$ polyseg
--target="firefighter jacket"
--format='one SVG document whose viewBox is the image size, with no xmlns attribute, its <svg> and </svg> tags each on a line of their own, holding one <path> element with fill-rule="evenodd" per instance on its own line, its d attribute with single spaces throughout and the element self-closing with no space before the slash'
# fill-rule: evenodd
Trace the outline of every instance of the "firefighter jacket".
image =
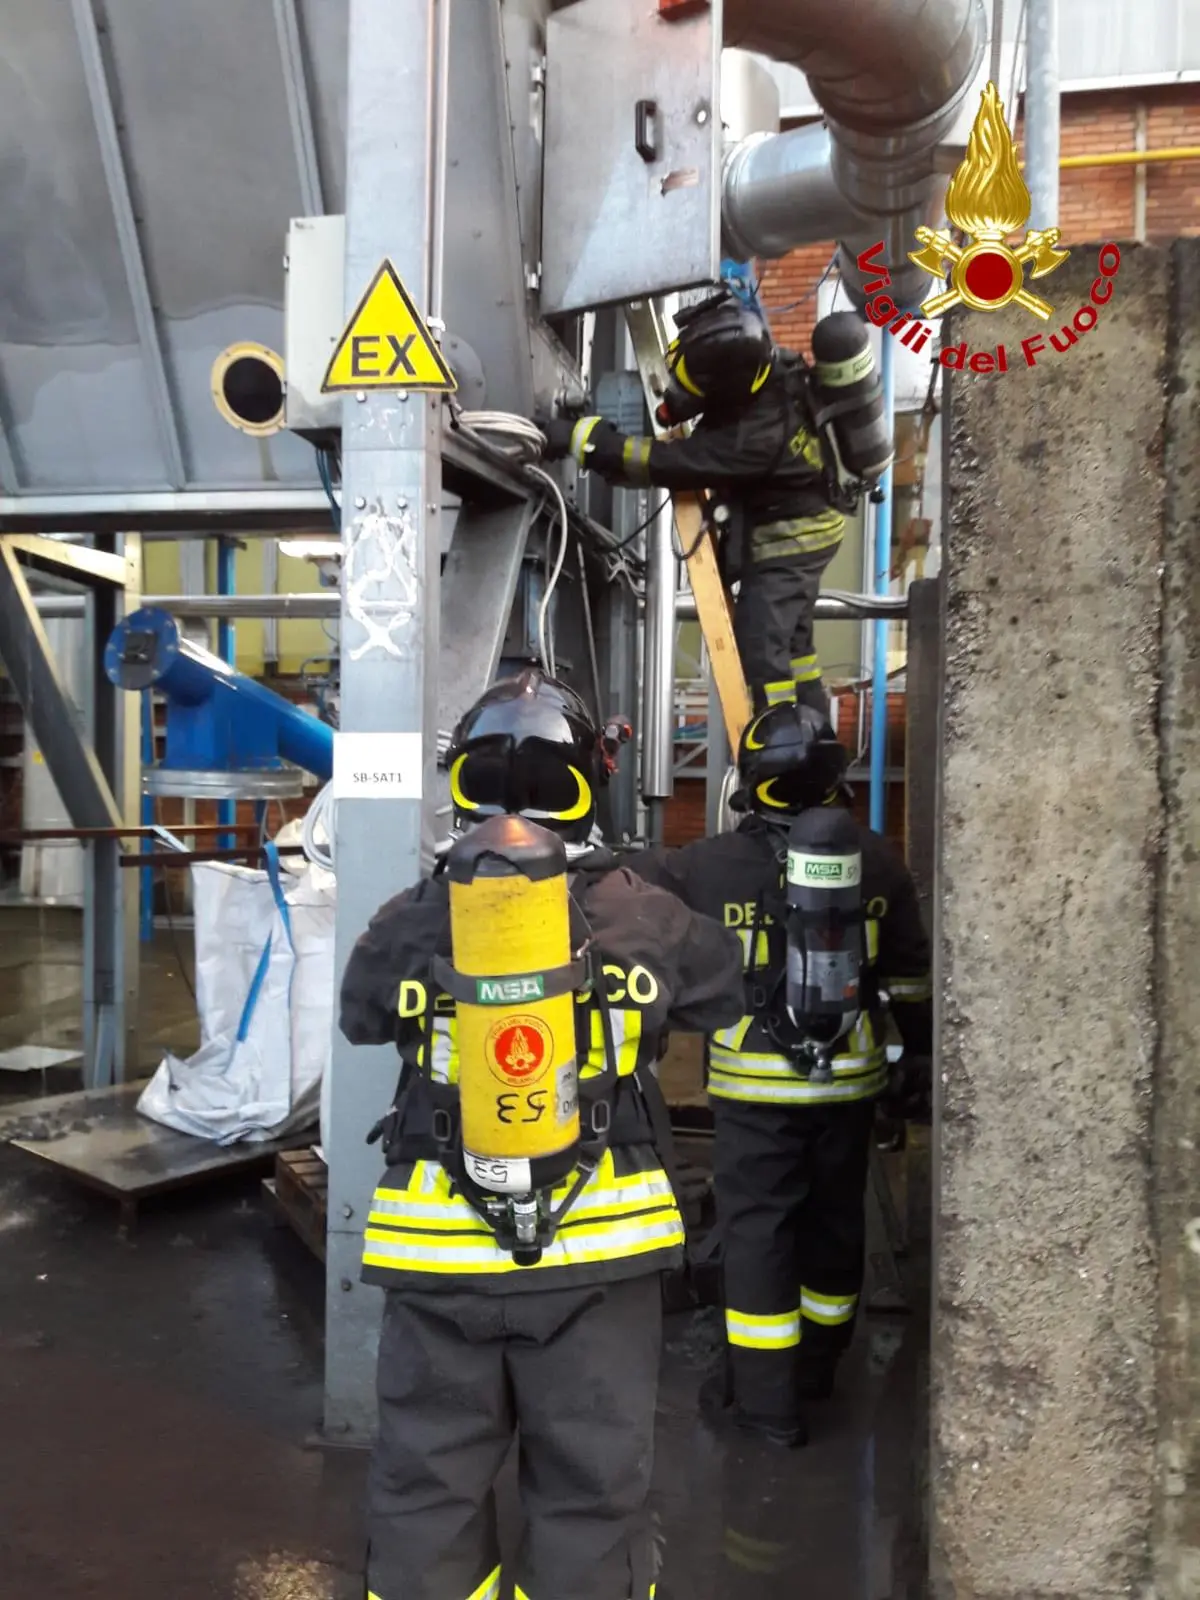
<svg viewBox="0 0 1200 1600">
<path fill-rule="evenodd" d="M 908 1054 L 928 1057 L 933 1046 L 929 942 L 920 918 L 915 886 L 905 865 L 885 841 L 866 827 L 860 828 L 868 967 L 864 975 L 864 1011 L 832 1060 L 833 1082 L 809 1083 L 773 1043 L 762 1004 L 765 995 L 782 992 L 774 981 L 784 970 L 786 935 L 782 920 L 785 903 L 786 829 L 751 815 L 736 830 L 674 850 L 652 849 L 627 857 L 629 867 L 647 881 L 673 891 L 689 905 L 736 930 L 743 946 L 747 1002 L 739 1021 L 711 1032 L 708 1048 L 708 1093 L 715 1098 L 773 1105 L 823 1104 L 871 1099 L 888 1086 L 885 1026 L 889 1009 Z"/>
<path fill-rule="evenodd" d="M 672 490 L 709 490 L 735 512 L 736 534 L 745 541 L 744 554 L 760 563 L 837 546 L 842 536 L 845 518 L 832 504 L 821 441 L 811 423 L 807 403 L 778 366 L 758 393 L 739 412 L 703 414 L 690 436 L 663 441 L 596 428 L 595 448 L 587 455 L 587 465 L 611 482 L 635 486 L 650 484 Z M 572 449 L 578 457 L 586 440 L 577 437 L 596 418 L 578 423 Z"/>
<path fill-rule="evenodd" d="M 518 1266 L 455 1185 L 432 1144 L 434 1084 L 457 1084 L 459 1069 L 453 1000 L 430 979 L 432 957 L 451 955 L 448 882 L 443 876 L 428 879 L 383 905 L 353 948 L 342 985 L 340 1027 L 352 1044 L 394 1043 L 410 1069 L 397 1128 L 386 1144 L 388 1169 L 376 1193 L 365 1233 L 363 1279 L 388 1287 L 512 1292 L 628 1278 L 674 1266 L 683 1258 L 684 1226 L 664 1163 L 667 1138 L 655 1072 L 660 1044 L 669 1028 L 706 1033 L 733 1025 L 744 1005 L 740 945 L 733 933 L 620 867 L 608 851 L 593 851 L 572 867 L 571 938 L 577 950 L 587 941 L 605 986 L 618 1081 L 605 1151 L 536 1266 Z M 595 998 L 576 996 L 576 1036 L 581 1098 L 606 1065 L 603 1019 Z M 556 1207 L 573 1186 L 573 1173 L 553 1193 Z"/>
</svg>

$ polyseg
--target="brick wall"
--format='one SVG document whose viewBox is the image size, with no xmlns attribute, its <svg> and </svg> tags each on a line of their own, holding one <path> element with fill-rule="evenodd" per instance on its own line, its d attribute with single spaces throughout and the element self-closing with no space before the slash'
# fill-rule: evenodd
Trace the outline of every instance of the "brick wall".
<svg viewBox="0 0 1200 1600">
<path fill-rule="evenodd" d="M 1075 156 L 1135 149 L 1139 105 L 1145 108 L 1147 149 L 1200 145 L 1200 84 L 1072 95 L 1063 101 L 1061 116 L 1062 155 Z M 1135 237 L 1136 166 L 1063 170 L 1060 181 L 1060 226 L 1066 244 Z M 783 344 L 805 351 L 815 314 L 815 286 L 832 257 L 834 242 L 809 245 L 778 261 L 762 265 L 762 300 L 772 315 L 772 326 Z M 1146 169 L 1146 240 L 1159 245 L 1180 236 L 1200 234 L 1200 160 L 1147 164 Z M 1021 142 L 1021 122 L 1018 117 L 1015 137 Z"/>
</svg>

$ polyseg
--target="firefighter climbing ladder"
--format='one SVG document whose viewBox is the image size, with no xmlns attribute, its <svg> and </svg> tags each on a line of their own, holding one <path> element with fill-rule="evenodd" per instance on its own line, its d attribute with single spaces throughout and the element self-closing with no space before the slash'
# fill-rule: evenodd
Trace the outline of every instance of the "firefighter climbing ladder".
<svg viewBox="0 0 1200 1600">
<path fill-rule="evenodd" d="M 718 569 L 715 539 L 706 525 L 704 507 L 699 495 L 676 493 L 673 497 L 675 523 L 697 608 L 697 615 L 710 660 L 731 751 L 737 752 L 743 730 L 750 718 L 752 706 L 735 638 L 729 599 Z M 667 343 L 661 310 L 652 300 L 633 303 L 626 308 L 627 323 L 655 431 L 660 438 L 671 435 L 659 426 L 655 413 L 668 378 L 664 357 Z"/>
</svg>

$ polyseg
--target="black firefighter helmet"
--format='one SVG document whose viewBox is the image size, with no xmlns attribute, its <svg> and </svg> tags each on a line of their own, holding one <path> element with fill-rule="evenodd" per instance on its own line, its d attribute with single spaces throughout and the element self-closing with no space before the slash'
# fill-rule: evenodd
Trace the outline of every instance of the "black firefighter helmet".
<svg viewBox="0 0 1200 1600">
<path fill-rule="evenodd" d="M 781 818 L 830 801 L 840 792 L 849 758 L 825 715 L 809 706 L 792 702 L 772 706 L 754 718 L 743 731 L 738 754 L 739 789 L 731 801 L 733 809 Z"/>
<path fill-rule="evenodd" d="M 762 387 L 771 373 L 776 348 L 763 318 L 725 289 L 694 306 L 680 311 L 675 318 L 678 334 L 665 355 L 671 378 L 658 411 L 659 422 L 673 427 L 706 411 L 735 411 L 746 404 Z"/>
<path fill-rule="evenodd" d="M 493 684 L 463 716 L 452 736 L 447 758 L 455 825 L 463 828 L 493 815 L 518 813 L 570 842 L 586 842 L 595 822 L 597 790 L 604 774 L 600 736 L 583 701 L 571 688 L 533 668 Z"/>
</svg>

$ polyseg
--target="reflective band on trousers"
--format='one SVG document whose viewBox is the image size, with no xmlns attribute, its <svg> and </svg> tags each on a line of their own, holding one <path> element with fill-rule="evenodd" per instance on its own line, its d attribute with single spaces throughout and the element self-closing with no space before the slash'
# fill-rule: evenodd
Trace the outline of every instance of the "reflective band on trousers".
<svg viewBox="0 0 1200 1600">
<path fill-rule="evenodd" d="M 794 682 L 799 683 L 814 682 L 822 677 L 817 655 L 812 654 L 804 657 L 793 658 L 790 663 Z"/>
<path fill-rule="evenodd" d="M 514 1600 L 530 1600 L 530 1596 L 518 1585 L 514 1587 Z M 648 1600 L 655 1600 L 657 1584 L 652 1584 L 648 1592 Z M 630 1600 L 640 1600 L 640 1597 L 632 1597 L 631 1595 Z"/>
<path fill-rule="evenodd" d="M 828 1296 L 803 1288 L 801 1292 L 801 1311 L 805 1318 L 825 1326 L 837 1326 L 850 1322 L 854 1317 L 858 1301 L 858 1295 Z"/>
<path fill-rule="evenodd" d="M 768 705 L 772 706 L 783 703 L 795 697 L 795 679 L 788 679 L 764 684 L 763 689 Z"/>
<path fill-rule="evenodd" d="M 471 1592 L 464 1600 L 498 1600 L 501 1592 L 501 1570 L 498 1566 L 481 1585 Z M 383 1600 L 372 1591 L 368 1593 L 367 1600 Z"/>
<path fill-rule="evenodd" d="M 892 999 L 910 1003 L 928 1000 L 932 997 L 932 983 L 930 977 L 926 975 L 921 977 L 910 977 L 881 979 L 881 985 Z"/>
<path fill-rule="evenodd" d="M 798 1346 L 801 1341 L 801 1313 L 799 1308 L 793 1311 L 768 1315 L 751 1314 L 727 1308 L 725 1314 L 726 1332 L 728 1343 L 742 1348 L 765 1350 L 783 1349 Z"/>
</svg>

